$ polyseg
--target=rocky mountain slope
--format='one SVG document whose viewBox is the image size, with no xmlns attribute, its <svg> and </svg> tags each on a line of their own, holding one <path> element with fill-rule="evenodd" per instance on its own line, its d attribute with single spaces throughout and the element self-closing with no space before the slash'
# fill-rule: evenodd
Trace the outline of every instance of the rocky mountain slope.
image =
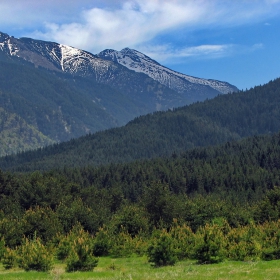
<svg viewBox="0 0 280 280">
<path fill-rule="evenodd" d="M 164 86 L 146 75 L 132 71 L 121 65 L 114 62 L 102 59 L 88 52 L 72 47 L 56 43 L 24 38 L 17 39 L 0 32 L 0 51 L 11 59 L 15 59 L 20 58 L 31 63 L 36 67 L 41 67 L 49 70 L 93 79 L 95 82 L 108 85 L 124 94 L 129 98 L 136 101 L 142 107 L 147 109 L 146 112 L 177 107 L 181 105 L 185 105 L 188 101 L 180 94 Z"/>
<path fill-rule="evenodd" d="M 200 101 L 216 96 L 217 92 L 225 94 L 226 93 L 238 91 L 236 87 L 226 82 L 209 79 L 198 78 L 183 74 L 172 70 L 159 64 L 159 63 L 142 53 L 132 49 L 126 48 L 124 50 L 118 51 L 108 49 L 103 51 L 98 54 L 98 57 L 116 62 L 136 72 L 145 74 L 164 85 L 178 92 L 184 96 L 189 100 L 193 102 Z"/>
<path fill-rule="evenodd" d="M 210 80 L 197 78 L 176 72 L 161 65 L 147 56 L 137 51 L 126 48 L 119 52 L 112 50 L 105 50 L 97 55 L 72 47 L 55 43 L 36 40 L 28 38 L 17 39 L 0 32 L 0 49 L 8 55 L 22 58 L 27 61 L 31 62 L 37 67 L 42 67 L 51 70 L 60 71 L 80 76 L 93 78 L 99 83 L 107 84 L 124 92 L 136 99 L 151 98 L 153 109 L 166 109 L 183 105 L 196 101 L 201 101 L 215 96 L 220 93 L 226 93 L 239 90 L 228 83 L 215 80 Z M 159 82 L 163 87 L 154 82 Z M 172 88 L 172 92 L 167 90 Z M 130 85 L 126 84 L 128 80 Z"/>
<path fill-rule="evenodd" d="M 35 141 L 34 144 L 24 145 L 24 149 L 37 148 L 40 143 L 48 143 L 66 141 L 90 133 L 126 124 L 135 117 L 156 111 L 169 109 L 185 105 L 195 101 L 211 98 L 219 94 L 235 90 L 236 88 L 226 83 L 195 78 L 178 73 L 162 66 L 145 55 L 133 50 L 126 49 L 113 56 L 107 56 L 115 51 L 105 51 L 97 55 L 72 47 L 61 44 L 25 38 L 18 39 L 0 32 L 0 104 L 5 113 L 22 120 L 27 126 L 22 126 L 21 131 L 28 127 L 35 133 L 40 141 Z M 22 133 L 26 138 L 23 143 L 33 143 L 28 137 L 29 133 Z M 8 147 L 9 137 L 5 136 L 5 142 L 2 146 Z M 2 150 L 1 155 L 12 152 L 9 148 Z M 3 126 L 0 132 L 9 135 L 4 131 L 8 128 Z M 12 133 L 13 137 L 21 137 L 19 133 Z M 14 153 L 22 148 L 14 146 Z"/>
</svg>

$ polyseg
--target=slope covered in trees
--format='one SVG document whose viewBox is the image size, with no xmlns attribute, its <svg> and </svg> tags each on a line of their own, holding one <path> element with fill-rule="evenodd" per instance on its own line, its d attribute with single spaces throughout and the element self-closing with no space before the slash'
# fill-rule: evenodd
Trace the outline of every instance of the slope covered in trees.
<svg viewBox="0 0 280 280">
<path fill-rule="evenodd" d="M 149 94 L 152 95 L 153 89 L 156 89 L 156 85 L 152 84 L 140 75 L 138 82 L 151 90 L 145 93 L 145 98 L 139 95 L 138 91 L 134 89 L 134 96 L 130 96 L 126 93 L 115 88 L 96 82 L 96 80 L 90 77 L 81 77 L 55 71 L 53 72 L 40 68 L 36 68 L 29 63 L 21 60 L 3 59 L 0 51 L 0 103 L 2 108 L 9 114 L 13 114 L 19 117 L 30 127 L 37 132 L 39 138 L 43 136 L 50 140 L 47 144 L 64 141 L 98 131 L 114 127 L 123 125 L 135 117 L 140 115 L 147 114 L 155 109 L 149 105 Z M 0 151 L 0 156 L 25 150 L 45 146 L 44 144 L 40 145 L 33 145 L 31 138 L 26 140 L 26 144 L 30 139 L 30 145 L 25 145 L 24 150 L 20 142 L 21 134 L 13 134 L 13 137 L 8 137 L 9 133 L 6 127 L 2 127 L 0 133 L 6 134 L 7 141 L 13 141 L 15 144 L 13 150 L 9 149 L 4 149 Z M 5 142 L 1 141 L 0 144 L 5 147 Z M 168 89 L 171 96 L 174 92 Z M 28 129 L 25 130 L 25 135 L 28 135 Z M 22 127 L 22 132 L 26 128 Z"/>
<path fill-rule="evenodd" d="M 136 118 L 123 127 L 100 132 L 46 148 L 9 157 L 1 158 L 0 167 L 4 169 L 13 169 L 21 171 L 44 170 L 64 166 L 71 167 L 106 164 L 113 162 L 128 162 L 137 159 L 149 158 L 172 155 L 174 152 L 179 153 L 197 146 L 205 146 L 214 145 L 252 135 L 275 133 L 280 130 L 280 78 L 265 85 L 256 87 L 246 91 L 219 96 L 213 99 L 165 112 L 159 112 Z"/>
<path fill-rule="evenodd" d="M 57 170 L 41 173 L 20 174 L 0 173 L 0 195 L 1 199 L 0 212 L 0 234 L 4 235 L 10 244 L 17 244 L 23 234 L 27 236 L 33 235 L 35 230 L 45 239 L 51 238 L 48 234 L 54 236 L 56 231 L 67 232 L 77 223 L 81 224 L 84 229 L 95 234 L 100 226 L 115 223 L 120 227 L 137 227 L 137 229 L 127 228 L 132 235 L 134 230 L 138 232 L 141 228 L 146 231 L 155 227 L 170 227 L 174 219 L 187 224 L 194 230 L 208 222 L 218 219 L 226 219 L 231 226 L 246 225 L 252 220 L 263 223 L 268 220 L 277 221 L 280 217 L 279 203 L 280 199 L 280 190 L 274 186 L 280 186 L 280 133 L 272 136 L 259 136 L 210 148 L 197 148 L 178 156 L 141 161 L 123 164 L 112 164 L 108 166 Z M 19 222 L 7 227 L 6 220 Z M 21 228 L 19 220 L 25 221 Z M 266 197 L 267 190 L 271 195 Z"/>
<path fill-rule="evenodd" d="M 15 114 L 7 112 L 7 111 L 0 107 L 0 154 L 2 155 L 15 153 L 21 151 L 27 150 L 34 149 L 54 143 L 54 141 L 49 138 L 45 136 L 33 127 L 25 122 L 22 118 Z"/>
<path fill-rule="evenodd" d="M 24 174 L 0 172 L 0 241 L 1 257 L 4 267 L 8 269 L 18 265 L 27 270 L 44 268 L 44 257 L 50 261 L 54 255 L 60 260 L 65 260 L 68 270 L 70 263 L 79 262 L 80 269 L 84 269 L 83 264 L 87 264 L 86 259 L 106 255 L 116 257 L 147 254 L 150 262 L 156 265 L 166 265 L 173 264 L 179 259 L 196 259 L 200 263 L 220 262 L 225 259 L 234 260 L 271 260 L 280 258 L 279 227 L 280 211 L 280 133 L 272 135 L 257 136 L 227 143 L 218 146 L 197 148 L 169 157 L 96 167 L 68 168 L 53 170 L 42 173 L 38 171 Z M 78 257 L 73 258 L 73 250 L 77 250 Z"/>
<path fill-rule="evenodd" d="M 122 103 L 123 106 L 137 110 L 135 104 L 120 93 L 115 91 L 109 87 L 104 85 L 100 85 L 95 82 L 80 78 L 75 79 L 68 75 L 53 74 L 41 69 L 36 69 L 27 65 L 20 65 L 13 63 L 0 62 L 0 88 L 1 92 L 0 96 L 1 106 L 7 111 L 18 115 L 28 123 L 50 138 L 57 141 L 64 141 L 84 134 L 126 123 L 129 120 L 134 116 L 129 110 L 123 110 L 121 118 L 120 110 L 117 103 Z M 102 97 L 108 102 L 98 104 L 98 99 Z M 109 112 L 103 109 L 108 106 Z"/>
</svg>

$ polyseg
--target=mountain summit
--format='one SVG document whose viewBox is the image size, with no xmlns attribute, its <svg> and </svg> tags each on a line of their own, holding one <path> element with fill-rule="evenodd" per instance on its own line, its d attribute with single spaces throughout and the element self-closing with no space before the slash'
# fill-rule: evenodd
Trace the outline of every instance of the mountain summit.
<svg viewBox="0 0 280 280">
<path fill-rule="evenodd" d="M 90 79 L 100 84 L 105 84 L 125 95 L 125 97 L 138 103 L 141 114 L 152 112 L 158 110 L 164 110 L 189 103 L 184 96 L 164 86 L 148 76 L 141 73 L 137 73 L 128 69 L 120 64 L 100 58 L 97 56 L 86 51 L 69 46 L 52 42 L 48 42 L 26 38 L 17 39 L 0 32 L 0 56 L 4 55 L 6 59 L 22 59 L 35 65 L 33 66 L 61 73 L 65 73 Z"/>
<path fill-rule="evenodd" d="M 126 48 L 120 51 L 117 51 L 110 49 L 105 50 L 99 53 L 98 57 L 116 62 L 136 72 L 144 73 L 153 79 L 183 95 L 193 102 L 195 101 L 202 100 L 213 97 L 219 93 L 223 94 L 239 90 L 236 87 L 226 82 L 209 79 L 205 79 L 194 77 L 177 72 L 161 65 L 157 62 L 144 54 L 136 50 Z"/>
<path fill-rule="evenodd" d="M 198 78 L 183 74 L 172 70 L 159 64 L 159 63 L 142 53 L 132 49 L 126 48 L 120 51 L 110 50 L 105 50 L 96 55 L 79 49 L 61 44 L 25 38 L 17 39 L 4 33 L 0 33 L 0 49 L 7 55 L 21 58 L 32 63 L 37 67 L 42 67 L 51 70 L 68 73 L 75 75 L 94 78 L 99 83 L 106 84 L 123 92 L 125 92 L 131 97 L 144 100 L 145 105 L 146 94 L 153 99 L 152 104 L 149 106 L 151 110 L 156 110 L 172 108 L 215 97 L 217 95 L 239 90 L 236 87 L 228 83 L 215 80 Z M 162 85 L 161 87 L 149 80 L 148 77 Z M 143 80 L 145 80 L 146 84 L 143 87 Z M 149 85 L 149 90 L 147 89 L 147 82 Z M 171 88 L 172 92 L 166 90 Z M 129 85 L 126 83 L 129 79 Z"/>
<path fill-rule="evenodd" d="M 47 143 L 66 141 L 86 134 L 118 126 L 124 125 L 136 117 L 161 110 L 165 110 L 212 98 L 218 94 L 236 91 L 236 87 L 224 82 L 196 78 L 179 73 L 167 68 L 140 52 L 126 48 L 119 52 L 112 50 L 106 50 L 96 55 L 80 49 L 62 44 L 27 38 L 18 39 L 5 33 L 0 33 L 0 112 L 6 116 L 5 123 L 0 124 L 0 145 L 4 147 L 0 154 L 4 154 L 39 147 Z M 13 139 L 21 139 L 22 143 L 11 145 L 8 135 L 13 135 Z M 15 120 L 20 120 L 21 126 L 17 125 Z"/>
</svg>

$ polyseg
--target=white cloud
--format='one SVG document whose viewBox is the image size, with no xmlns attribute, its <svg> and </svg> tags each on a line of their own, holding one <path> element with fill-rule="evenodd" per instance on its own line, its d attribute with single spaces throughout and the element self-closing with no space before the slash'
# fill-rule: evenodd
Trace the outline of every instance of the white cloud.
<svg viewBox="0 0 280 280">
<path fill-rule="evenodd" d="M 225 44 L 223 45 L 204 45 L 194 46 L 182 48 L 174 48 L 170 45 L 145 46 L 139 49 L 143 52 L 157 60 L 162 61 L 172 61 L 176 62 L 176 59 L 192 58 L 197 59 L 204 58 L 208 58 L 208 59 L 227 56 L 234 52 L 238 46 L 230 44 Z"/>
<path fill-rule="evenodd" d="M 187 59 L 212 59 L 230 56 L 234 54 L 247 54 L 258 50 L 264 48 L 263 43 L 258 43 L 251 46 L 233 44 L 213 45 L 204 45 L 194 46 L 182 48 L 175 48 L 171 45 L 159 45 L 139 46 L 138 50 L 158 61 L 171 64 L 182 63 L 182 60 Z"/>
<path fill-rule="evenodd" d="M 23 35 L 45 40 L 58 42 L 81 48 L 96 53 L 106 48 L 121 49 L 126 46 L 136 48 L 146 45 L 151 44 L 151 40 L 162 34 L 171 33 L 178 28 L 187 32 L 197 28 L 206 28 L 245 24 L 270 18 L 278 14 L 280 10 L 280 0 L 260 0 L 248 1 L 216 0 L 119 0 L 112 1 L 106 0 L 82 0 L 78 1 L 72 0 L 36 0 L 14 0 L 6 1 L 0 0 L 0 8 L 1 14 L 0 23 L 3 27 L 9 22 L 18 28 L 34 30 Z M 229 45 L 205 45 L 186 48 L 176 51 L 177 55 L 186 56 L 196 56 L 208 53 L 209 56 L 218 56 L 230 51 L 233 47 Z"/>
<path fill-rule="evenodd" d="M 201 46 L 189 47 L 184 49 L 180 51 L 179 56 L 182 57 L 199 56 L 203 55 L 204 56 L 222 56 L 226 54 L 229 50 L 233 48 L 233 46 L 231 45 L 199 45 Z"/>
<path fill-rule="evenodd" d="M 251 51 L 254 51 L 259 49 L 263 49 L 264 47 L 265 46 L 261 43 L 256 43 L 258 44 L 255 44 L 251 47 Z"/>
<path fill-rule="evenodd" d="M 200 19 L 207 17 L 209 4 L 203 1 L 187 1 L 171 1 L 157 1 L 139 0 L 124 2 L 121 8 L 114 9 L 98 8 L 94 8 L 81 12 L 81 21 L 68 24 L 61 24 L 45 23 L 46 32 L 38 31 L 34 32 L 30 35 L 44 39 L 49 39 L 72 45 L 96 52 L 100 51 L 105 48 L 114 48 L 118 49 L 127 46 L 135 46 L 139 44 L 153 39 L 156 35 L 169 29 L 175 28 L 183 24 L 192 24 Z M 198 3 L 204 2 L 203 9 Z"/>
<path fill-rule="evenodd" d="M 71 23 L 62 24 L 52 23 L 49 19 L 45 26 L 45 31 L 36 31 L 29 35 L 31 36 L 47 40 L 51 40 L 85 49 L 96 53 L 106 48 L 120 49 L 124 47 L 135 47 L 148 42 L 158 35 L 182 26 L 188 30 L 193 28 L 202 27 L 217 26 L 243 24 L 247 22 L 258 20 L 259 18 L 268 17 L 279 11 L 279 5 L 274 1 L 245 1 L 240 3 L 239 1 L 224 1 L 214 0 L 210 1 L 202 0 L 176 0 L 172 1 L 164 0 L 132 0 L 130 1 L 119 1 L 118 6 L 112 7 L 108 6 L 104 7 L 96 7 L 80 12 L 79 20 Z M 193 49 L 192 52 L 197 52 L 197 49 Z"/>
</svg>

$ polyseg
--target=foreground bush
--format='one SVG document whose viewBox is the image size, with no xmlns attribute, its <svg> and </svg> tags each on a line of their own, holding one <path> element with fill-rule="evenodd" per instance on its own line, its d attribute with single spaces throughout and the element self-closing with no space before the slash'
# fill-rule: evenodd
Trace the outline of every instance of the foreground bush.
<svg viewBox="0 0 280 280">
<path fill-rule="evenodd" d="M 252 223 L 246 226 L 231 229 L 227 236 L 228 240 L 228 244 L 227 248 L 228 254 L 228 258 L 232 260 L 249 261 L 255 261 L 261 259 L 262 251 L 262 226 Z"/>
<path fill-rule="evenodd" d="M 280 259 L 280 221 L 276 221 L 274 222 L 267 222 L 263 224 L 261 228 L 262 230 L 262 241 L 261 239 L 262 247 L 262 259 L 265 260 L 275 260 Z"/>
<path fill-rule="evenodd" d="M 18 264 L 20 268 L 22 268 L 26 271 L 33 270 L 40 271 L 44 271 L 44 272 L 48 271 L 52 268 L 53 260 L 53 253 L 48 250 L 46 246 L 44 246 L 39 238 L 35 238 L 32 240 L 25 238 L 23 243 L 19 248 L 17 251 L 18 255 Z"/>
<path fill-rule="evenodd" d="M 93 253 L 93 244 L 91 238 L 84 235 L 75 240 L 71 246 L 71 249 L 70 254 L 66 260 L 66 271 L 68 272 L 79 271 L 89 271 L 93 270 L 93 268 L 97 266 L 98 262 L 98 258 L 95 257 Z"/>
<path fill-rule="evenodd" d="M 148 261 L 152 263 L 156 266 L 160 266 L 173 265 L 176 263 L 177 259 L 176 255 L 176 251 L 174 247 L 174 241 L 172 237 L 166 230 L 162 230 L 161 232 L 155 234 L 147 250 L 148 260 Z"/>
<path fill-rule="evenodd" d="M 130 234 L 129 235 L 126 231 L 122 231 L 115 235 L 113 239 L 113 243 L 110 250 L 110 255 L 114 257 L 127 257 L 131 256 L 134 251 L 134 246 L 133 239 Z"/>
<path fill-rule="evenodd" d="M 105 256 L 109 255 L 109 250 L 111 249 L 112 243 L 112 237 L 109 232 L 106 228 L 100 228 L 96 235 L 94 239 L 93 247 L 94 255 L 97 256 Z"/>
<path fill-rule="evenodd" d="M 225 251 L 226 239 L 220 226 L 216 225 L 212 225 L 206 224 L 205 227 L 199 229 L 196 237 L 198 241 L 196 246 L 194 249 L 194 257 L 199 261 L 197 262 L 203 264 L 210 263 L 218 263 L 224 260 L 225 256 Z"/>
<path fill-rule="evenodd" d="M 0 262 L 3 257 L 5 252 L 5 242 L 3 236 L 0 240 Z"/>
<path fill-rule="evenodd" d="M 5 252 L 3 254 L 2 260 L 3 266 L 5 269 L 9 269 L 13 268 L 17 266 L 17 260 L 18 258 L 16 250 L 10 249 L 11 248 L 6 248 Z"/>
<path fill-rule="evenodd" d="M 124 228 L 120 227 L 120 230 L 117 232 L 110 231 L 105 227 L 99 229 L 94 238 L 93 243 L 93 251 L 95 256 L 105 256 L 109 255 L 113 257 L 128 257 L 132 255 L 132 254 L 143 255 L 146 253 L 147 247 L 147 237 L 139 229 L 139 234 L 133 236 Z"/>
<path fill-rule="evenodd" d="M 195 235 L 192 231 L 190 227 L 185 224 L 181 225 L 178 224 L 177 220 L 174 220 L 173 224 L 169 231 L 169 233 L 173 239 L 174 247 L 176 251 L 176 255 L 178 259 L 182 260 L 183 259 L 191 258 L 193 257 L 193 253 L 195 242 Z"/>
<path fill-rule="evenodd" d="M 80 224 L 76 224 L 72 229 L 67 235 L 58 235 L 57 237 L 59 241 L 56 251 L 56 255 L 57 259 L 62 261 L 66 260 L 69 256 L 73 245 L 75 240 L 79 238 L 79 237 L 90 238 L 89 234 L 86 232 Z"/>
</svg>

